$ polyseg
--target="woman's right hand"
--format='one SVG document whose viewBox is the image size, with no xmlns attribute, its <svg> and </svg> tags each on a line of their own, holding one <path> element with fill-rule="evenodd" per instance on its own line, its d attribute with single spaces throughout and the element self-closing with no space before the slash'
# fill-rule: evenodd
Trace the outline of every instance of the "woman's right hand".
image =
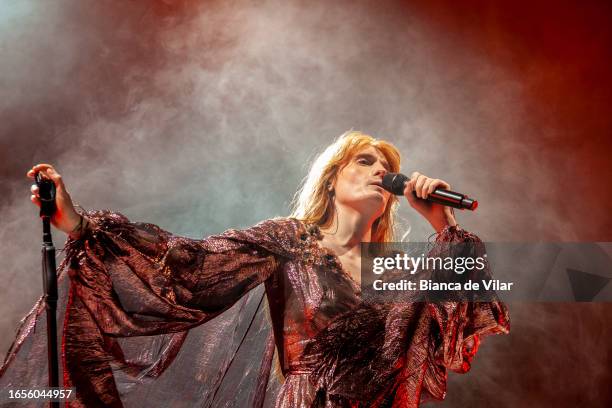
<svg viewBox="0 0 612 408">
<path fill-rule="evenodd" d="M 37 173 L 41 173 L 42 178 L 51 180 L 54 184 L 56 189 L 56 210 L 51 219 L 51 224 L 60 230 L 72 236 L 79 235 L 82 223 L 81 217 L 76 211 L 71 198 L 63 182 L 62 178 L 52 166 L 48 164 L 37 164 L 27 172 L 27 177 L 34 180 Z M 39 207 L 41 206 L 38 185 L 34 184 L 31 187 L 31 201 Z"/>
</svg>

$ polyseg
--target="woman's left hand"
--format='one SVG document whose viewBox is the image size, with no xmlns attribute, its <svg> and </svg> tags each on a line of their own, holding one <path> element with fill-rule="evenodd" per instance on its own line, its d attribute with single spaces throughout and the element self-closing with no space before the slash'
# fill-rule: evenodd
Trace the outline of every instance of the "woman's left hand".
<svg viewBox="0 0 612 408">
<path fill-rule="evenodd" d="M 422 215 L 423 215 L 438 233 L 447 225 L 457 225 L 456 221 L 450 207 L 424 200 L 437 188 L 447 189 L 450 190 L 450 185 L 443 180 L 430 178 L 418 172 L 413 172 L 410 177 L 410 181 L 406 183 L 404 194 L 411 206 Z M 412 194 L 415 190 L 417 198 Z"/>
</svg>

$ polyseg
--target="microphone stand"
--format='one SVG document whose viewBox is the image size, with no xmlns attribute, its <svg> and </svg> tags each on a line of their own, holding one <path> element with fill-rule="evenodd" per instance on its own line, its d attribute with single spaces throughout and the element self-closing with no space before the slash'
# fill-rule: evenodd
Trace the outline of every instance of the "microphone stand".
<svg viewBox="0 0 612 408">
<path fill-rule="evenodd" d="M 39 197 L 41 202 L 40 215 L 42 219 L 43 231 L 42 256 L 42 273 L 47 324 L 48 371 L 48 377 L 49 387 L 59 387 L 59 373 L 57 345 L 57 326 L 56 317 L 58 293 L 57 277 L 55 255 L 55 248 L 52 239 L 50 224 L 50 219 L 56 210 L 55 199 L 56 192 L 54 182 L 43 178 L 37 172 L 35 180 L 39 188 Z M 59 401 L 51 401 L 49 405 L 53 408 L 59 408 Z"/>
</svg>

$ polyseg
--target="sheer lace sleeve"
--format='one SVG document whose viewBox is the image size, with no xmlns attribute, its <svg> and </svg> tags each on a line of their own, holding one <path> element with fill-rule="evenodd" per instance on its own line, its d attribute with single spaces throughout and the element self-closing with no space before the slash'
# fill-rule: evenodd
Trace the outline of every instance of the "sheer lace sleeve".
<svg viewBox="0 0 612 408">
<path fill-rule="evenodd" d="M 510 333 L 510 321 L 507 306 L 495 297 L 491 302 L 432 302 L 427 305 L 428 314 L 432 317 L 433 327 L 430 335 L 429 362 L 425 377 L 426 390 L 436 399 L 443 399 L 446 391 L 446 369 L 461 373 L 465 373 L 470 369 L 472 360 L 477 352 L 481 339 L 487 335 L 505 333 Z M 484 252 L 484 245 L 478 236 L 459 227 L 450 226 L 443 229 L 436 237 L 436 243 L 480 243 L 470 247 L 477 252 Z M 482 256 L 482 253 L 476 253 L 472 256 Z M 444 249 L 450 247 L 442 245 Z M 490 273 L 487 268 L 486 273 Z"/>
<path fill-rule="evenodd" d="M 152 224 L 131 222 L 122 214 L 106 211 L 92 211 L 84 214 L 94 222 L 78 240 L 68 240 L 66 258 L 71 284 L 65 313 L 62 346 L 64 385 L 76 387 L 78 400 L 70 406 L 120 406 L 126 387 L 159 377 L 183 348 L 188 330 L 208 321 L 229 308 L 248 292 L 271 276 L 285 257 L 292 256 L 282 219 L 268 220 L 244 230 L 230 229 L 221 234 L 199 240 L 176 236 Z M 198 352 L 191 346 L 192 351 L 207 357 L 211 362 L 197 362 L 198 366 L 206 367 L 211 373 L 226 371 L 222 362 L 216 362 L 214 354 Z M 215 383 L 211 378 L 202 387 L 211 389 Z M 221 354 L 214 341 L 207 346 Z M 269 365 L 271 360 L 267 356 L 260 366 Z M 253 358 L 255 368 L 259 366 Z"/>
<path fill-rule="evenodd" d="M 278 238 L 279 225 L 272 219 L 245 230 L 230 229 L 221 234 L 199 240 L 176 236 L 152 224 L 131 222 L 122 214 L 106 211 L 92 211 L 85 214 L 94 224 L 77 240 L 69 240 L 66 246 L 71 280 L 75 286 L 76 294 L 95 318 L 98 325 L 105 334 L 120 336 L 148 335 L 184 330 L 206 321 L 230 307 L 244 294 L 268 278 L 278 266 L 279 258 L 289 255 Z"/>
</svg>

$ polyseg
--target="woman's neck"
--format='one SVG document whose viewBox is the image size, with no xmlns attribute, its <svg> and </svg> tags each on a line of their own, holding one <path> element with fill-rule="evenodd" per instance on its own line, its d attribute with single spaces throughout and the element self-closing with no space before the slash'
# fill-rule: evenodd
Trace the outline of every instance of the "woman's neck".
<svg viewBox="0 0 612 408">
<path fill-rule="evenodd" d="M 332 217 L 332 221 L 331 225 L 321 230 L 323 234 L 323 242 L 333 249 L 341 255 L 349 251 L 357 254 L 360 250 L 360 246 L 361 242 L 371 242 L 371 229 L 375 219 L 371 214 L 365 214 L 352 208 L 336 204 L 336 214 Z"/>
</svg>

